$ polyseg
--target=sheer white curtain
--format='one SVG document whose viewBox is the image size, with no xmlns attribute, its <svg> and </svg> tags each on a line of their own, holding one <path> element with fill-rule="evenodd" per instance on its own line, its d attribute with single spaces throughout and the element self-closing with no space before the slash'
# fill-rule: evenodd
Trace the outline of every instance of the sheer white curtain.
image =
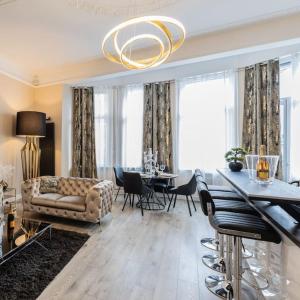
<svg viewBox="0 0 300 300">
<path fill-rule="evenodd" d="M 122 165 L 125 167 L 142 167 L 142 155 L 143 133 L 143 87 L 142 85 L 131 85 L 126 87 L 126 91 L 124 95 L 123 103 L 122 120 Z"/>
<path fill-rule="evenodd" d="M 215 174 L 215 169 L 224 167 L 225 163 L 224 159 L 224 155 L 227 149 L 236 145 L 236 118 L 234 89 L 235 73 L 232 71 L 225 71 L 216 73 L 203 75 L 191 78 L 183 79 L 178 82 L 178 105 L 177 116 L 178 128 L 177 132 L 178 140 L 177 152 L 178 168 L 181 174 L 189 170 L 193 171 L 197 168 L 201 168 L 211 175 Z"/>
<path fill-rule="evenodd" d="M 97 170 L 99 178 L 114 179 L 113 166 L 117 165 L 127 167 L 140 167 L 142 160 L 143 100 L 143 85 L 132 85 L 130 86 L 103 86 L 95 88 L 95 115 L 96 147 L 96 152 Z"/>
<path fill-rule="evenodd" d="M 292 57 L 292 96 L 291 119 L 291 139 L 290 143 L 291 147 L 290 152 L 290 167 L 291 179 L 300 179 L 300 141 L 299 137 L 300 129 L 300 84 L 299 86 L 300 80 L 300 53 L 297 54 Z"/>
</svg>

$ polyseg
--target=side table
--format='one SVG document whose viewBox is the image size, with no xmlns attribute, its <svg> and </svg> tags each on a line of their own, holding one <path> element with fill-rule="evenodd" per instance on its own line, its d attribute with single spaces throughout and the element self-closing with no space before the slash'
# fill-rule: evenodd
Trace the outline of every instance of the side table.
<svg viewBox="0 0 300 300">
<path fill-rule="evenodd" d="M 7 189 L 3 191 L 3 194 L 2 205 L 6 211 L 6 209 L 8 209 L 13 208 L 11 209 L 16 210 L 17 206 L 16 192 L 16 188 L 7 188 Z"/>
</svg>

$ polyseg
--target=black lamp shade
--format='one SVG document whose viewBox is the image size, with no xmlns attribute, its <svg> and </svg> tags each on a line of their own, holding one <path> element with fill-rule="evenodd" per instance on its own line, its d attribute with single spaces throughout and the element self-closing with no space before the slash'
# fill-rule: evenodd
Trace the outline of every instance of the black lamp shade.
<svg viewBox="0 0 300 300">
<path fill-rule="evenodd" d="M 41 112 L 29 111 L 20 111 L 22 112 L 17 112 L 16 131 L 16 135 L 19 136 L 26 136 L 41 137 L 45 137 L 46 133 L 46 114 Z"/>
</svg>

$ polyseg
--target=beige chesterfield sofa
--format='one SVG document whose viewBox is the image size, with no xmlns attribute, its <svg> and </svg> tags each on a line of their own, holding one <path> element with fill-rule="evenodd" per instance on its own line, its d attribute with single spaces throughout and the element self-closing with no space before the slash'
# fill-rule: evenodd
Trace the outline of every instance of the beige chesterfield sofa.
<svg viewBox="0 0 300 300">
<path fill-rule="evenodd" d="M 100 218 L 111 212 L 112 207 L 113 189 L 113 182 L 105 180 L 74 178 L 68 178 L 47 176 L 28 180 L 23 183 L 21 189 L 23 205 L 24 211 L 28 211 L 67 218 L 96 223 L 100 223 Z"/>
</svg>

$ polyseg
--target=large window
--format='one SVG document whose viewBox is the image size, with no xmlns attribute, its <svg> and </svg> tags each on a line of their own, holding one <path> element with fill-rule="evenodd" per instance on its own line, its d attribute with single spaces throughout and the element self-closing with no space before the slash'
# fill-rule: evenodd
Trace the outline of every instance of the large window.
<svg viewBox="0 0 300 300">
<path fill-rule="evenodd" d="M 113 159 L 112 153 L 111 149 L 113 144 L 113 126 L 112 128 L 113 121 L 113 117 L 112 113 L 113 109 L 113 102 L 111 98 L 112 94 L 110 91 L 102 91 L 95 94 L 95 129 L 96 151 L 96 160 L 98 169 L 110 167 Z"/>
<path fill-rule="evenodd" d="M 143 127 L 143 90 L 141 86 L 129 86 L 126 91 L 123 103 L 122 121 L 122 165 L 128 167 L 141 167 L 142 163 L 142 149 Z"/>
<path fill-rule="evenodd" d="M 193 170 L 196 168 L 201 168 L 212 171 L 219 167 L 224 166 L 224 155 L 228 147 L 232 146 L 231 140 L 232 138 L 228 136 L 228 132 L 234 135 L 232 124 L 229 119 L 233 117 L 233 105 L 234 101 L 233 88 L 228 74 L 223 72 L 203 77 L 186 80 L 181 81 L 179 85 L 180 90 L 178 115 L 179 123 L 179 134 L 178 149 L 179 159 L 178 166 L 180 170 Z"/>
<path fill-rule="evenodd" d="M 283 177 L 284 180 L 290 180 L 290 156 L 291 142 L 290 144 L 291 138 L 291 128 L 290 124 L 291 118 L 291 107 L 292 77 L 292 71 L 290 63 L 285 63 L 280 65 L 280 110 L 281 132 L 281 145 Z"/>
<path fill-rule="evenodd" d="M 112 177 L 112 166 L 119 165 L 126 167 L 140 167 L 142 163 L 142 147 L 143 125 L 143 85 L 134 85 L 123 87 L 108 87 L 95 89 L 95 122 L 96 144 L 96 158 L 99 176 L 108 178 Z"/>
<path fill-rule="evenodd" d="M 281 108 L 282 149 L 282 154 L 284 177 L 287 180 L 300 179 L 300 141 L 299 137 L 300 127 L 300 89 L 299 85 L 300 79 L 300 54 L 291 56 L 290 62 L 280 64 L 280 86 Z"/>
</svg>

